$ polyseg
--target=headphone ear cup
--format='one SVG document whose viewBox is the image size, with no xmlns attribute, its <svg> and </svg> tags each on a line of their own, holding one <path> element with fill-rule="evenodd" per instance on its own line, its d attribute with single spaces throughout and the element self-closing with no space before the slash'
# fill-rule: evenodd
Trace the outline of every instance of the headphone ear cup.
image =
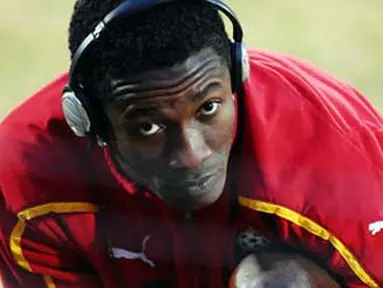
<svg viewBox="0 0 383 288">
<path fill-rule="evenodd" d="M 64 117 L 68 125 L 76 136 L 80 137 L 84 137 L 90 134 L 91 128 L 91 119 L 90 115 L 89 110 L 84 100 L 85 98 L 79 93 L 76 94 L 69 86 L 66 86 L 63 91 L 61 104 Z"/>
</svg>

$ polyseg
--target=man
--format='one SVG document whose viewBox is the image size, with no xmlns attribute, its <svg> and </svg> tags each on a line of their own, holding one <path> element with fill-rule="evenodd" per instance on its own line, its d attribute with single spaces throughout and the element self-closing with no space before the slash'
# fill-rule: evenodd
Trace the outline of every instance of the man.
<svg viewBox="0 0 383 288">
<path fill-rule="evenodd" d="M 249 71 L 244 60 L 240 72 L 236 58 L 242 51 L 229 44 L 222 20 L 213 4 L 220 1 L 164 1 L 146 9 L 152 1 L 100 1 L 83 0 L 76 3 L 69 30 L 69 46 L 72 57 L 71 73 L 62 75 L 16 109 L 3 123 L 0 129 L 0 150 L 2 154 L 0 165 L 0 267 L 5 287 L 228 287 L 230 276 L 234 285 L 244 288 L 240 271 L 248 271 L 247 257 L 258 257 L 260 268 L 251 265 L 253 285 L 286 275 L 302 275 L 288 282 L 284 277 L 283 287 L 305 284 L 316 286 L 335 282 L 346 287 L 378 287 L 383 280 L 383 266 L 379 255 L 383 248 L 380 228 L 383 179 L 383 120 L 371 105 L 353 88 L 292 57 L 249 49 Z M 110 20 L 135 6 L 137 11 L 116 21 Z M 278 277 L 264 277 L 260 269 Z M 241 32 L 237 28 L 234 39 L 237 43 Z M 241 71 L 243 83 L 236 82 Z"/>
</svg>

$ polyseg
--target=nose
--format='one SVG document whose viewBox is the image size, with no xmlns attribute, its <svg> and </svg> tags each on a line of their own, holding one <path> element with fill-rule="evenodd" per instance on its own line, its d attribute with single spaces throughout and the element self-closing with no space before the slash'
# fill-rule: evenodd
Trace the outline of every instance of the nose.
<svg viewBox="0 0 383 288">
<path fill-rule="evenodd" d="M 198 129 L 194 128 L 187 128 L 181 131 L 178 142 L 178 145 L 176 145 L 175 150 L 172 154 L 170 161 L 170 165 L 173 169 L 186 168 L 194 168 L 199 166 L 213 153 L 209 147 L 206 143 L 203 134 Z"/>
</svg>

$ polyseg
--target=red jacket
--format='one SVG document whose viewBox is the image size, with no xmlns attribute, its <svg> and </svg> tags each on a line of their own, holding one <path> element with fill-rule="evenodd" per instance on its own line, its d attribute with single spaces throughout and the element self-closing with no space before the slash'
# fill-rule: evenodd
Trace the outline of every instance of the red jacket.
<svg viewBox="0 0 383 288">
<path fill-rule="evenodd" d="M 88 140 L 76 138 L 69 130 L 63 118 L 60 102 L 61 91 L 67 80 L 67 75 L 62 76 L 30 98 L 7 117 L 0 127 L 0 270 L 4 287 L 112 287 L 156 287 L 160 284 L 176 287 L 227 287 L 227 279 L 237 262 L 238 235 L 251 228 L 271 239 L 275 237 L 311 256 L 335 275 L 342 277 L 347 287 L 379 287 L 383 282 L 383 218 L 383 120 L 370 104 L 353 88 L 303 62 L 287 56 L 254 50 L 250 52 L 251 68 L 249 80 L 245 84 L 246 97 L 238 103 L 244 107 L 238 136 L 243 138 L 239 153 L 231 156 L 239 160 L 229 176 L 235 184 L 225 188 L 225 193 L 216 204 L 197 213 L 190 218 L 173 211 L 150 193 L 138 189 L 119 175 L 109 159 L 107 150 L 90 150 Z"/>
</svg>

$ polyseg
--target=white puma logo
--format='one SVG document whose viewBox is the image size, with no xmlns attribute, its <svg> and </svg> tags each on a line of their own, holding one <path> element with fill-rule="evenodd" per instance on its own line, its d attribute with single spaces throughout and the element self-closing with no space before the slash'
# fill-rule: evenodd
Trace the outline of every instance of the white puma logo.
<svg viewBox="0 0 383 288">
<path fill-rule="evenodd" d="M 383 230 L 383 221 L 379 221 L 369 224 L 369 230 L 373 236 L 374 236 Z"/>
<path fill-rule="evenodd" d="M 124 259 L 138 259 L 142 261 L 152 267 L 156 267 L 155 266 L 154 262 L 147 258 L 146 253 L 145 255 L 146 245 L 150 238 L 150 236 L 147 236 L 143 239 L 141 252 L 134 252 L 119 248 L 112 248 L 112 257 L 119 259 L 123 258 Z"/>
</svg>

